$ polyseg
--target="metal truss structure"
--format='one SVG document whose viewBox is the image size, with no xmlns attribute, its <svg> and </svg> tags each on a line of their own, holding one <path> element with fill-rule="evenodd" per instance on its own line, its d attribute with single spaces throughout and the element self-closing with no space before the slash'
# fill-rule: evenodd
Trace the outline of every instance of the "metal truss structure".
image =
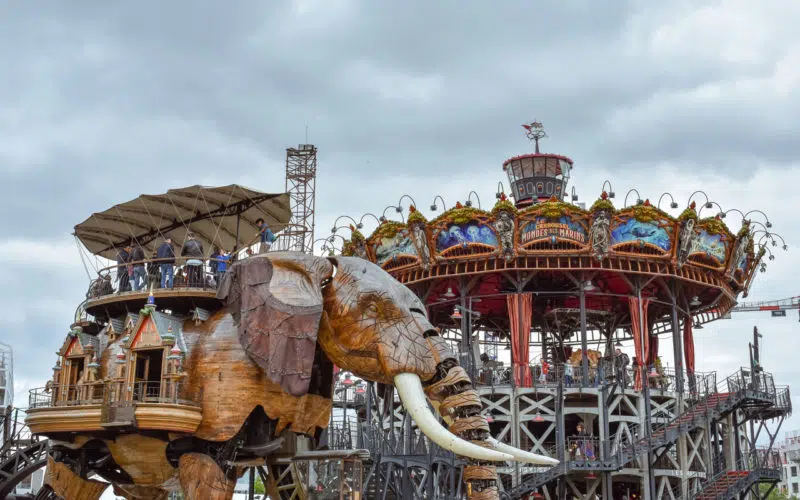
<svg viewBox="0 0 800 500">
<path fill-rule="evenodd" d="M 775 387 L 771 374 L 745 367 L 719 381 L 715 373 L 681 374 L 688 382 L 686 390 L 678 391 L 675 372 L 650 382 L 649 391 L 635 390 L 631 385 L 636 373 L 596 380 L 587 385 L 581 380 L 568 380 L 558 372 L 528 388 L 516 387 L 505 370 L 479 370 L 475 381 L 494 436 L 506 443 L 536 453 L 558 457 L 562 464 L 550 469 L 514 465 L 498 467 L 503 498 L 634 498 L 648 499 L 733 498 L 749 492 L 759 499 L 758 484 L 776 485 L 780 477 L 780 459 L 774 445 L 780 426 L 791 411 L 789 387 Z M 460 460 L 431 444 L 418 430 L 390 389 L 366 383 L 359 394 L 340 386 L 329 431 L 329 446 L 340 449 L 364 448 L 370 451 L 370 459 L 365 462 L 364 498 L 440 499 L 461 497 Z M 584 423 L 590 436 L 574 436 L 575 423 Z"/>
<path fill-rule="evenodd" d="M 286 148 L 286 158 L 285 189 L 290 195 L 291 222 L 281 234 L 275 244 L 277 249 L 309 253 L 313 251 L 315 216 L 315 199 L 317 164 L 317 148 L 311 144 L 302 144 L 295 148 Z"/>
<path fill-rule="evenodd" d="M 25 411 L 8 406 L 0 415 L 0 429 L 2 429 L 2 442 L 0 446 L 0 498 L 5 498 L 12 493 L 17 485 L 36 470 L 45 465 L 48 448 L 48 441 L 32 435 L 25 423 Z"/>
</svg>

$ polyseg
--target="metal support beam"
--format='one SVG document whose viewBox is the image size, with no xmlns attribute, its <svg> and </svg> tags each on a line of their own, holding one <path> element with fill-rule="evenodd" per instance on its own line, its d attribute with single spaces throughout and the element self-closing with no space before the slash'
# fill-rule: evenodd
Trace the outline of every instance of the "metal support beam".
<svg viewBox="0 0 800 500">
<path fill-rule="evenodd" d="M 652 417 L 650 405 L 651 398 L 650 391 L 649 382 L 647 378 L 647 366 L 646 359 L 647 353 L 643 353 L 643 359 L 639 360 L 639 365 L 638 369 L 642 371 L 641 375 L 643 387 L 644 406 L 645 414 L 645 429 L 649 447 L 652 440 Z M 647 464 L 647 489 L 649 493 L 648 499 L 655 500 L 656 494 L 655 478 L 651 460 L 649 454 L 646 458 Z M 644 346 L 644 335 L 648 334 L 645 330 L 644 316 L 643 318 L 641 287 L 637 287 L 636 291 L 639 311 L 639 332 L 641 345 Z"/>
<path fill-rule="evenodd" d="M 584 283 L 581 281 L 579 290 L 580 314 L 581 342 L 581 348 L 582 352 L 581 359 L 581 372 L 584 388 L 590 384 L 589 377 L 588 349 L 587 338 L 587 326 L 586 305 Z"/>
</svg>

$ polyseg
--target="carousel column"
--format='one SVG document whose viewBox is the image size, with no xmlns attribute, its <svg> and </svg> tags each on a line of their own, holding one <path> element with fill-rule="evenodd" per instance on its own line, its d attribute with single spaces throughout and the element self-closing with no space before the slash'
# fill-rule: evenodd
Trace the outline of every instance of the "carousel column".
<svg viewBox="0 0 800 500">
<path fill-rule="evenodd" d="M 650 385 L 647 379 L 646 361 L 648 354 L 644 348 L 642 355 L 639 359 L 639 366 L 636 368 L 641 372 L 640 376 L 642 380 L 645 420 L 645 429 L 648 445 L 652 442 L 652 419 Z M 644 457 L 647 473 L 645 490 L 646 494 L 645 498 L 649 500 L 655 500 L 656 496 L 655 479 L 649 452 Z M 642 307 L 642 301 L 641 288 L 637 286 L 638 328 L 639 341 L 641 346 L 647 345 L 645 335 L 649 334 L 645 330 L 646 322 L 644 316 L 645 312 Z"/>
<path fill-rule="evenodd" d="M 583 383 L 581 384 L 585 387 L 588 387 L 590 382 L 589 377 L 588 347 L 587 334 L 586 300 L 585 299 L 585 282 L 581 280 L 579 291 L 580 315 L 581 341 L 581 348 L 582 352 L 581 357 L 581 371 Z"/>
<path fill-rule="evenodd" d="M 678 318 L 677 305 L 677 287 L 673 288 L 671 315 L 671 319 L 674 363 L 675 369 L 675 377 L 676 391 L 678 395 L 679 404 L 682 401 L 683 392 L 684 388 L 683 365 L 682 331 L 680 327 L 680 323 Z M 679 410 L 681 409 L 679 405 Z"/>
<path fill-rule="evenodd" d="M 682 333 L 677 311 L 677 294 L 678 290 L 677 285 L 672 288 L 672 297 L 671 317 L 673 349 L 675 371 L 676 401 L 676 417 L 683 413 L 683 392 L 684 388 L 683 369 Z M 681 491 L 681 495 L 685 497 L 688 493 L 687 488 L 687 484 L 689 468 L 688 457 L 688 434 L 682 434 L 678 439 L 678 462 L 680 466 Z"/>
</svg>

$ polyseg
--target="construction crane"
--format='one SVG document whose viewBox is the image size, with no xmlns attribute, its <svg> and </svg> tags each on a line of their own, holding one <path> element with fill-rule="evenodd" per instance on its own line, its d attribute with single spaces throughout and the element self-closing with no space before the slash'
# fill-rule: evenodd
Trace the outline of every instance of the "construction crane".
<svg viewBox="0 0 800 500">
<path fill-rule="evenodd" d="M 754 302 L 742 302 L 737 304 L 730 312 L 743 312 L 766 311 L 770 311 L 772 317 L 786 317 L 786 310 L 800 310 L 800 296 L 787 298 L 778 300 Z"/>
</svg>

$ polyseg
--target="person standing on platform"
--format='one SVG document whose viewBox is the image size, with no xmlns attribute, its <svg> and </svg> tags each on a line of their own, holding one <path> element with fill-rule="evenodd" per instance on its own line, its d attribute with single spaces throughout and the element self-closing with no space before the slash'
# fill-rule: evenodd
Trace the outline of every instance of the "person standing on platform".
<svg viewBox="0 0 800 500">
<path fill-rule="evenodd" d="M 141 246 L 137 244 L 133 249 L 131 255 L 131 261 L 133 268 L 133 290 L 138 291 L 144 289 L 146 285 L 145 256 L 144 251 Z"/>
<path fill-rule="evenodd" d="M 229 253 L 224 249 L 220 249 L 219 253 L 217 257 L 216 273 L 215 280 L 218 287 L 226 271 L 231 257 Z"/>
<path fill-rule="evenodd" d="M 161 278 L 161 288 L 173 288 L 174 282 L 174 273 L 175 253 L 171 237 L 167 236 L 164 241 L 157 250 L 157 258 L 159 263 Z"/>
<path fill-rule="evenodd" d="M 130 261 L 130 247 L 127 246 L 117 252 L 117 262 L 118 265 L 117 270 L 118 292 L 123 292 L 130 291 L 130 277 L 128 273 L 128 264 Z"/>
<path fill-rule="evenodd" d="M 271 244 L 275 241 L 276 237 L 262 218 L 256 219 L 256 224 L 259 229 L 260 244 L 259 253 L 264 253 L 268 252 L 271 247 Z"/>
<path fill-rule="evenodd" d="M 194 233 L 187 233 L 187 239 L 182 247 L 181 256 L 187 258 L 186 262 L 187 286 L 192 287 L 204 287 L 203 270 L 203 258 L 204 256 L 202 243 L 194 237 Z"/>
<path fill-rule="evenodd" d="M 568 361 L 564 363 L 565 386 L 571 387 L 573 383 L 573 365 Z"/>
</svg>

